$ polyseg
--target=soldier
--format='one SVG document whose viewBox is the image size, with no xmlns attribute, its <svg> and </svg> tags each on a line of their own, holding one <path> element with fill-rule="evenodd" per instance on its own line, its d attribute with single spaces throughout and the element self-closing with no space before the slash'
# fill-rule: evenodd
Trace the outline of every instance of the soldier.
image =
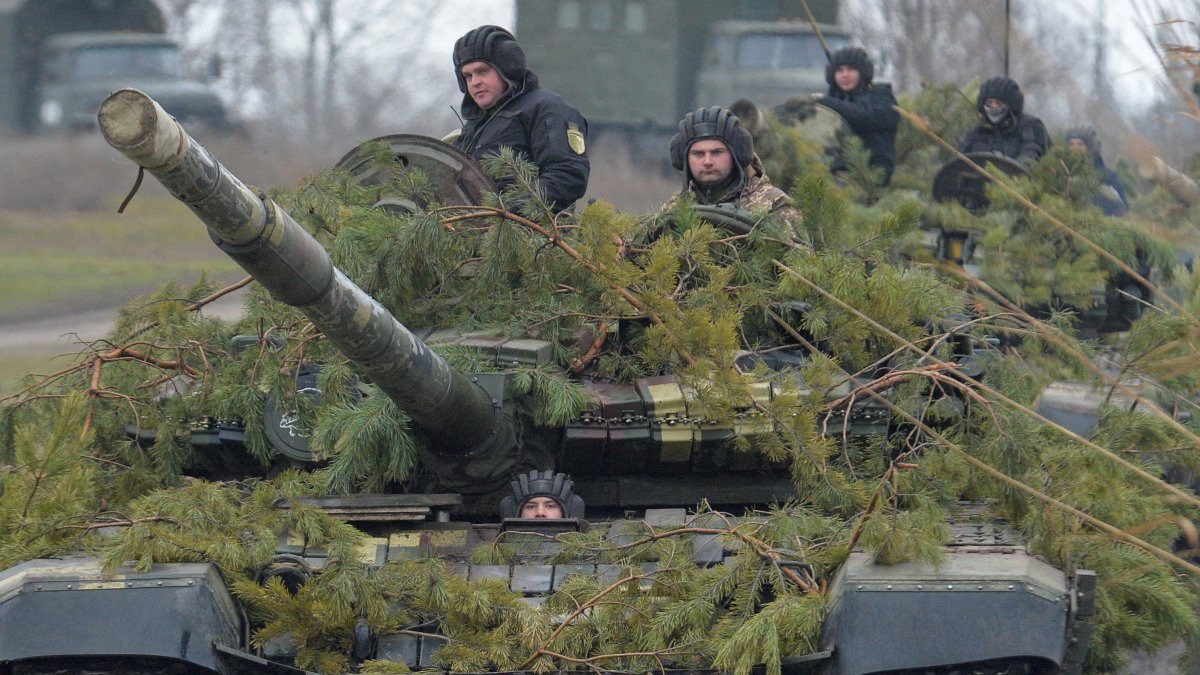
<svg viewBox="0 0 1200 675">
<path fill-rule="evenodd" d="M 454 47 L 453 61 L 460 90 L 464 93 L 461 109 L 463 128 L 453 144 L 476 159 L 497 154 L 500 147 L 506 146 L 523 155 L 538 168 L 540 185 L 552 209 L 557 212 L 568 208 L 586 193 L 590 168 L 586 152 L 587 122 L 580 112 L 556 93 L 539 87 L 537 76 L 527 68 L 523 49 L 508 30 L 494 25 L 485 25 L 470 31 L 458 39 Z"/>
<path fill-rule="evenodd" d="M 1094 129 L 1090 125 L 1068 129 L 1064 135 L 1064 140 L 1071 150 L 1088 154 L 1095 165 L 1104 175 L 1104 184 L 1094 196 L 1092 201 L 1106 216 L 1123 216 L 1128 210 L 1126 192 L 1124 186 L 1116 172 L 1106 166 L 1101 155 L 1101 145 Z"/>
<path fill-rule="evenodd" d="M 1016 82 L 1006 77 L 992 77 L 982 83 L 977 99 L 977 110 L 981 121 L 967 133 L 959 143 L 959 150 L 964 153 L 977 152 L 994 152 L 1029 164 L 1041 158 L 1050 145 L 1050 137 L 1043 122 L 1037 117 L 1023 113 L 1024 96 Z"/>
<path fill-rule="evenodd" d="M 502 499 L 500 511 L 503 517 L 538 518 L 555 519 L 570 518 L 583 519 L 585 506 L 583 498 L 573 493 L 573 482 L 566 474 L 534 470 L 524 474 L 520 474 L 511 483 L 513 494 Z"/>
<path fill-rule="evenodd" d="M 844 119 L 870 152 L 870 164 L 883 170 L 882 185 L 889 185 L 895 166 L 895 141 L 901 115 L 894 109 L 896 102 L 889 83 L 873 84 L 874 66 L 864 49 L 856 47 L 846 47 L 832 53 L 826 66 L 825 76 L 829 87 L 827 95 L 815 95 L 816 102 L 835 111 Z"/>
<path fill-rule="evenodd" d="M 772 185 L 753 149 L 752 135 L 740 126 L 740 119 L 727 109 L 714 106 L 695 110 L 687 114 L 679 124 L 679 130 L 670 141 L 670 159 L 675 168 L 684 172 L 684 189 L 667 203 L 663 210 L 669 210 L 681 196 L 690 194 L 699 205 L 730 205 L 754 213 L 765 212 L 779 217 L 785 224 L 789 235 L 796 239 L 795 227 L 801 220 L 801 215 L 786 192 Z"/>
</svg>

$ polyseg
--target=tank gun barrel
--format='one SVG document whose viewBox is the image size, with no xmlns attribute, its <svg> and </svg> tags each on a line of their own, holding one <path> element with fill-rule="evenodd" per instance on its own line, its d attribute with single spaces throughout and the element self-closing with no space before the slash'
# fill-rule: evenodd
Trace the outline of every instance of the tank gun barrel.
<svg viewBox="0 0 1200 675">
<path fill-rule="evenodd" d="M 217 245 L 279 300 L 300 310 L 366 376 L 428 433 L 440 452 L 455 454 L 469 453 L 496 435 L 501 413 L 489 394 L 467 376 L 457 372 L 379 304 L 335 267 L 326 250 L 285 212 L 262 193 L 248 187 L 226 169 L 149 96 L 137 90 L 123 89 L 111 94 L 99 107 L 98 124 L 106 142 L 160 181 L 170 193 L 189 207 L 205 224 Z"/>
</svg>

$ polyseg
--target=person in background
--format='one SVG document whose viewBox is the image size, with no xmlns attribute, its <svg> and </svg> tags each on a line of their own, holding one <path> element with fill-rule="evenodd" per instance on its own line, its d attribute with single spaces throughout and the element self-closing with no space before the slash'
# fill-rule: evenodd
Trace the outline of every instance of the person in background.
<svg viewBox="0 0 1200 675">
<path fill-rule="evenodd" d="M 895 141 L 901 115 L 893 107 L 897 105 L 890 84 L 873 82 L 874 66 L 865 50 L 858 47 L 848 47 L 837 50 L 830 56 L 825 73 L 829 89 L 828 94 L 814 96 L 816 102 L 837 112 L 849 125 L 870 153 L 870 164 L 883 170 L 882 185 L 889 185 L 895 166 Z"/>
<path fill-rule="evenodd" d="M 1088 154 L 1095 165 L 1104 174 L 1104 183 L 1094 196 L 1092 201 L 1106 216 L 1123 216 L 1128 210 L 1128 203 L 1125 188 L 1116 172 L 1106 166 L 1101 155 L 1101 143 L 1092 127 L 1082 126 L 1069 129 L 1064 133 L 1064 140 L 1070 150 Z"/>
<path fill-rule="evenodd" d="M 1043 156 L 1050 146 L 1051 140 L 1044 124 L 1039 118 L 1024 112 L 1024 96 L 1016 82 L 1006 77 L 992 77 L 982 82 L 976 104 L 979 117 L 979 123 L 967 132 L 959 144 L 959 150 L 964 153 L 981 152 L 997 153 L 1025 163 L 1035 162 Z"/>
</svg>

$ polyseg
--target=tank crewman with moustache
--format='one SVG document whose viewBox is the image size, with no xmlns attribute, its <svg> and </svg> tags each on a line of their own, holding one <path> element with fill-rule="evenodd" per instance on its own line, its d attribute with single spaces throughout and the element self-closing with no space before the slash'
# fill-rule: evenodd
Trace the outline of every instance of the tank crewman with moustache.
<svg viewBox="0 0 1200 675">
<path fill-rule="evenodd" d="M 772 184 L 754 151 L 751 133 L 741 127 L 739 118 L 726 108 L 714 106 L 699 109 L 686 114 L 679 124 L 679 129 L 670 142 L 670 157 L 673 167 L 684 173 L 683 190 L 675 195 L 663 208 L 663 212 L 671 210 L 681 197 L 689 196 L 699 205 L 713 206 L 727 204 L 752 213 L 764 213 L 777 217 L 786 229 L 786 235 L 799 242 L 797 226 L 802 222 L 802 216 L 785 192 Z"/>
<path fill-rule="evenodd" d="M 536 74 L 527 68 L 524 51 L 511 32 L 499 26 L 485 25 L 470 31 L 456 41 L 452 58 L 460 90 L 464 93 L 461 108 L 463 127 L 453 144 L 477 160 L 498 154 L 500 147 L 510 147 L 538 167 L 540 188 L 544 193 L 552 210 L 556 212 L 569 208 L 586 193 L 590 169 L 586 149 L 587 123 L 581 112 L 554 92 L 540 87 Z"/>
</svg>

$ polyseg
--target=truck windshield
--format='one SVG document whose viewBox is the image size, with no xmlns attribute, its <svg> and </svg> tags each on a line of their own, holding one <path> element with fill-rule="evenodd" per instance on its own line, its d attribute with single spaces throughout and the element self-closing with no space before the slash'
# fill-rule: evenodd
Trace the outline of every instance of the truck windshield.
<svg viewBox="0 0 1200 675">
<path fill-rule="evenodd" d="M 778 69 L 823 67 L 827 61 L 820 42 L 814 34 L 747 33 L 737 37 L 736 48 L 731 50 L 732 36 L 720 36 L 729 40 L 725 49 L 717 48 L 716 53 L 725 55 L 724 64 L 744 69 Z M 831 52 L 848 45 L 848 40 L 841 36 L 826 36 L 826 42 Z"/>
<path fill-rule="evenodd" d="M 74 51 L 71 58 L 70 79 L 85 80 L 115 76 L 156 76 L 179 77 L 181 73 L 181 62 L 179 49 L 172 45 L 111 45 L 80 48 Z"/>
</svg>

